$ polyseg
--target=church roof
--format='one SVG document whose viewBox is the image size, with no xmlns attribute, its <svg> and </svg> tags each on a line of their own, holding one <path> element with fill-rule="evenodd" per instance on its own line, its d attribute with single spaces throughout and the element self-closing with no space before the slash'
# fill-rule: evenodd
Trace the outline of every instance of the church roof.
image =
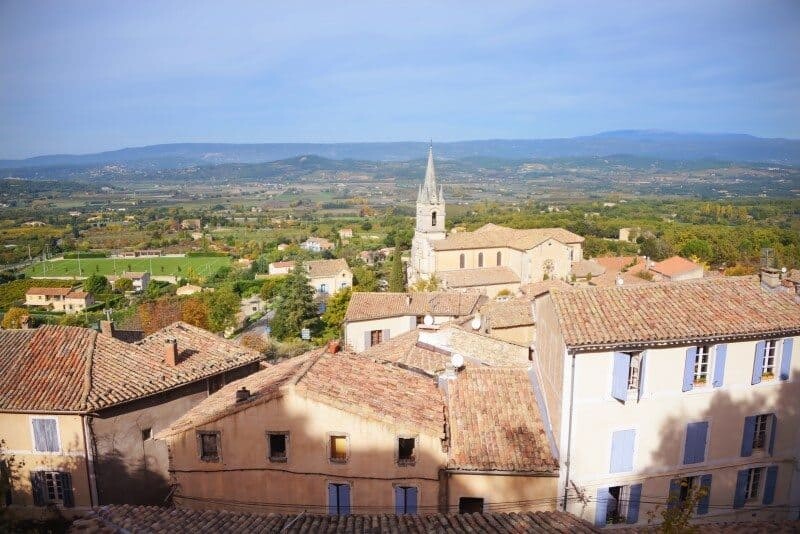
<svg viewBox="0 0 800 534">
<path fill-rule="evenodd" d="M 422 203 L 437 204 L 443 202 L 443 194 L 441 188 L 437 188 L 434 163 L 433 158 L 432 145 L 429 149 L 428 159 L 425 176 L 425 181 L 419 190 L 417 203 Z"/>
<path fill-rule="evenodd" d="M 484 248 L 510 248 L 523 251 L 529 250 L 551 238 L 565 244 L 579 243 L 583 242 L 584 238 L 565 229 L 559 228 L 515 229 L 501 226 L 490 223 L 472 232 L 467 232 L 452 234 L 445 239 L 434 241 L 432 246 L 436 251 Z"/>
</svg>

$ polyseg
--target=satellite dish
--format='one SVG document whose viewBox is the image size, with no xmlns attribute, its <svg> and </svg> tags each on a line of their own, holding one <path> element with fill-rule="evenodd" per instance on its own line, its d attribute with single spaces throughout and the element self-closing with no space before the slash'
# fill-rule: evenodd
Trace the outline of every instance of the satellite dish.
<svg viewBox="0 0 800 534">
<path fill-rule="evenodd" d="M 781 271 L 784 275 L 787 271 L 787 268 L 785 266 L 781 268 Z"/>
<path fill-rule="evenodd" d="M 481 326 L 481 320 L 480 316 L 475 316 L 470 323 L 473 330 L 479 330 Z"/>
<path fill-rule="evenodd" d="M 625 283 L 624 282 L 623 278 L 618 276 L 616 279 L 616 284 L 617 286 L 621 286 Z"/>
<path fill-rule="evenodd" d="M 456 369 L 461 368 L 464 364 L 464 358 L 461 354 L 457 353 L 453 353 L 451 357 L 451 363 Z"/>
<path fill-rule="evenodd" d="M 426 326 L 430 326 L 433 325 L 434 320 L 432 316 L 428 314 L 427 313 L 424 317 L 423 322 Z"/>
</svg>

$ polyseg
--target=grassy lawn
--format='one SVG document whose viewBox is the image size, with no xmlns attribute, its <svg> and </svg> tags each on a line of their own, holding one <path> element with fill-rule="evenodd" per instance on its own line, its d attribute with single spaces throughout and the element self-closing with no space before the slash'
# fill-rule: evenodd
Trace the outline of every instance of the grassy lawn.
<svg viewBox="0 0 800 534">
<path fill-rule="evenodd" d="M 208 276 L 212 274 L 222 266 L 230 265 L 232 260 L 228 257 L 186 257 L 182 258 L 162 257 L 151 258 L 126 258 L 122 259 L 100 258 L 89 258 L 80 260 L 82 275 L 87 276 L 97 273 L 104 275 L 114 275 L 116 265 L 116 274 L 120 274 L 124 271 L 150 272 L 152 264 L 152 275 L 166 275 L 185 276 L 189 266 L 200 276 Z M 24 270 L 27 276 L 79 276 L 78 259 L 66 259 L 46 262 L 46 266 L 42 263 L 38 263 Z"/>
</svg>

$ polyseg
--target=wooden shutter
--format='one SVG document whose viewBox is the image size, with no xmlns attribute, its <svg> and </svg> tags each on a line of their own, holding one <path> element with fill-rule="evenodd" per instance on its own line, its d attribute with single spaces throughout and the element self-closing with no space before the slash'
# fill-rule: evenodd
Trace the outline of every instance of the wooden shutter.
<svg viewBox="0 0 800 534">
<path fill-rule="evenodd" d="M 43 506 L 47 503 L 45 498 L 46 492 L 44 476 L 44 472 L 40 471 L 34 471 L 30 473 L 31 485 L 32 489 L 34 505 L 39 506 Z"/>
<path fill-rule="evenodd" d="M 677 507 L 679 503 L 681 483 L 681 479 L 671 479 L 670 484 L 669 493 L 667 503 L 667 508 L 671 510 Z"/>
<path fill-rule="evenodd" d="M 34 446 L 36 451 L 41 452 L 58 452 L 60 449 L 58 441 L 57 426 L 56 419 L 34 418 L 32 422 L 34 437 Z"/>
<path fill-rule="evenodd" d="M 338 492 L 337 485 L 330 483 L 328 485 L 328 515 L 338 515 Z"/>
<path fill-rule="evenodd" d="M 74 495 L 73 491 L 71 473 L 60 473 L 59 476 L 62 487 L 63 503 L 64 507 L 74 507 Z"/>
<path fill-rule="evenodd" d="M 791 366 L 791 360 L 793 348 L 793 338 L 784 338 L 783 343 L 780 370 L 780 380 L 788 380 L 790 376 Z"/>
<path fill-rule="evenodd" d="M 705 495 L 700 498 L 698 502 L 697 513 L 698 515 L 702 515 L 708 513 L 710 501 L 710 490 L 712 479 L 712 474 L 705 474 L 700 476 L 700 487 L 705 490 Z"/>
<path fill-rule="evenodd" d="M 765 505 L 773 504 L 777 480 L 778 466 L 776 465 L 767 467 L 766 472 L 766 477 L 765 481 L 763 499 L 762 503 Z"/>
<path fill-rule="evenodd" d="M 370 332 L 369 330 L 364 332 L 364 348 L 365 350 L 371 347 L 371 330 Z"/>
<path fill-rule="evenodd" d="M 640 401 L 644 394 L 645 388 L 645 376 L 647 357 L 647 352 L 642 352 L 640 358 L 639 383 L 638 391 L 637 396 L 637 400 Z"/>
<path fill-rule="evenodd" d="M 622 352 L 616 352 L 613 354 L 612 397 L 623 402 L 627 399 L 628 383 L 627 385 L 630 362 L 630 355 Z"/>
<path fill-rule="evenodd" d="M 630 485 L 629 492 L 629 496 L 628 509 L 626 521 L 629 524 L 634 524 L 638 522 L 639 513 L 642 488 L 642 483 Z"/>
<path fill-rule="evenodd" d="M 714 388 L 721 387 L 724 383 L 724 375 L 727 350 L 727 344 L 718 344 L 715 349 L 714 370 L 713 381 L 712 383 Z"/>
<path fill-rule="evenodd" d="M 757 416 L 745 416 L 741 450 L 741 456 L 747 457 L 752 455 L 753 445 Z"/>
<path fill-rule="evenodd" d="M 388 329 L 383 329 L 382 332 L 381 341 L 382 343 L 387 342 L 390 338 L 390 330 Z"/>
<path fill-rule="evenodd" d="M 733 508 L 742 508 L 745 503 L 745 497 L 748 475 L 748 469 L 744 469 L 739 471 L 738 470 L 734 496 Z"/>
<path fill-rule="evenodd" d="M 350 486 L 347 484 L 343 484 L 338 486 L 339 494 L 339 511 L 340 515 L 349 515 L 351 507 L 350 498 Z"/>
<path fill-rule="evenodd" d="M 405 488 L 396 485 L 395 490 L 395 511 L 396 515 L 401 515 L 406 513 L 406 501 Z"/>
<path fill-rule="evenodd" d="M 616 431 L 612 433 L 612 440 L 610 466 L 610 473 L 629 472 L 633 470 L 633 456 L 635 437 L 635 429 Z"/>
<path fill-rule="evenodd" d="M 752 379 L 751 384 L 757 384 L 761 382 L 762 375 L 763 371 L 763 357 L 765 346 L 765 341 L 760 341 L 756 343 L 754 358 L 754 361 Z"/>
<path fill-rule="evenodd" d="M 776 414 L 771 414 L 771 426 L 769 439 L 768 450 L 769 455 L 773 455 L 776 434 L 777 428 L 777 424 L 778 422 Z"/>
<path fill-rule="evenodd" d="M 699 422 L 695 423 L 690 423 L 687 425 L 684 455 L 684 464 L 700 463 L 704 461 L 707 438 L 708 426 L 708 422 Z"/>
<path fill-rule="evenodd" d="M 595 526 L 606 526 L 607 505 L 610 494 L 607 487 L 601 487 L 597 489 L 597 494 L 595 516 Z"/>
<path fill-rule="evenodd" d="M 690 347 L 686 349 L 686 351 L 682 389 L 684 392 L 692 390 L 694 378 L 694 367 L 696 359 L 697 347 Z"/>
</svg>

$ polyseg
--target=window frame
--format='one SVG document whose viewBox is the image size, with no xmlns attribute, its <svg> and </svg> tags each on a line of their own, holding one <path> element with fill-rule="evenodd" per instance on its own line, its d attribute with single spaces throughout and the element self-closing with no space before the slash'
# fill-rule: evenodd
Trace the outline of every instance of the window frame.
<svg viewBox="0 0 800 534">
<path fill-rule="evenodd" d="M 377 345 L 383 342 L 382 335 L 383 329 L 378 329 L 376 330 L 370 330 L 370 347 Z M 377 336 L 377 342 L 376 339 L 376 334 Z"/>
<path fill-rule="evenodd" d="M 417 455 L 416 453 L 419 442 L 417 435 L 397 435 L 397 445 L 395 457 L 398 466 L 414 466 L 417 460 Z M 401 440 L 412 440 L 413 444 L 412 453 L 410 458 L 401 458 Z"/>
<path fill-rule="evenodd" d="M 407 504 L 408 501 L 407 496 L 407 490 L 412 489 L 416 490 L 416 506 L 417 512 L 414 513 L 419 513 L 420 493 L 420 488 L 418 485 L 410 484 L 399 483 L 391 485 L 394 493 L 398 488 L 404 490 L 404 499 L 403 506 L 404 510 L 401 515 L 408 515 L 413 513 L 409 512 Z M 398 504 L 396 498 L 396 492 L 394 494 L 395 499 L 394 506 L 396 510 Z"/>
<path fill-rule="evenodd" d="M 34 453 L 41 454 L 58 454 L 62 452 L 61 442 L 60 427 L 58 417 L 52 416 L 31 416 L 29 419 L 29 424 L 31 435 L 32 445 L 31 449 Z M 36 440 L 36 435 L 34 427 L 34 420 L 50 420 L 54 421 L 56 432 L 56 443 L 57 449 L 52 451 L 43 451 L 37 449 Z"/>
<path fill-rule="evenodd" d="M 748 469 L 747 481 L 745 487 L 744 499 L 746 503 L 758 501 L 762 494 L 761 488 L 764 483 L 765 476 L 764 475 L 765 467 L 754 467 Z"/>
<path fill-rule="evenodd" d="M 330 489 L 331 485 L 339 488 L 345 486 L 349 488 L 348 495 L 348 502 L 347 506 L 350 510 L 349 514 L 342 514 L 341 511 L 340 494 L 338 488 L 337 491 L 336 514 L 328 514 L 338 516 L 347 515 L 352 515 L 353 503 L 353 484 L 348 481 L 326 481 L 326 489 Z M 332 503 L 328 502 L 327 505 L 328 511 L 330 508 Z"/>
<path fill-rule="evenodd" d="M 222 461 L 221 444 L 221 431 L 217 430 L 196 430 L 199 461 L 211 463 L 219 463 Z M 204 455 L 204 446 L 203 437 L 205 436 L 214 436 L 216 440 L 216 456 Z"/>
<path fill-rule="evenodd" d="M 752 451 L 766 451 L 769 443 L 772 417 L 772 414 L 760 414 L 756 416 L 753 432 Z"/>
<path fill-rule="evenodd" d="M 635 392 L 637 395 L 641 388 L 641 366 L 643 358 L 643 351 L 636 351 L 627 353 L 630 357 L 628 369 L 628 384 L 627 389 L 629 394 Z"/>
<path fill-rule="evenodd" d="M 350 437 L 348 433 L 344 432 L 329 432 L 325 435 L 327 436 L 326 445 L 327 459 L 330 464 L 348 464 L 350 457 Z M 345 438 L 345 454 L 344 458 L 333 458 L 333 440 L 336 438 Z"/>
<path fill-rule="evenodd" d="M 478 255 L 478 267 L 481 268 L 484 266 L 484 256 L 483 252 L 479 252 Z"/>
<path fill-rule="evenodd" d="M 606 505 L 606 524 L 622 524 L 627 523 L 628 509 L 630 498 L 630 484 L 627 485 L 611 486 L 608 489 L 609 496 L 613 496 L 611 491 L 615 488 L 619 488 L 619 496 L 615 498 L 616 502 L 616 517 L 609 518 L 610 511 L 608 505 Z"/>
<path fill-rule="evenodd" d="M 142 441 L 148 441 L 153 439 L 152 427 L 147 427 L 142 429 L 141 428 L 141 433 Z"/>
<path fill-rule="evenodd" d="M 267 453 L 267 461 L 274 463 L 288 463 L 288 453 L 290 438 L 290 431 L 266 431 Z M 272 445 L 272 436 L 283 436 L 284 440 L 284 455 L 281 457 L 273 454 Z"/>
<path fill-rule="evenodd" d="M 711 345 L 697 345 L 695 352 L 695 361 L 693 367 L 693 381 L 692 383 L 694 387 L 702 387 L 707 386 L 710 382 L 709 377 L 712 364 L 712 354 Z"/>
<path fill-rule="evenodd" d="M 764 341 L 764 349 L 761 356 L 762 360 L 762 378 L 773 378 L 775 374 L 776 361 L 778 341 L 777 339 L 768 339 Z"/>
<path fill-rule="evenodd" d="M 466 258 L 464 253 L 461 253 L 459 257 L 459 268 L 462 269 L 466 268 Z"/>
<path fill-rule="evenodd" d="M 496 264 L 497 266 L 501 266 L 502 264 L 502 253 L 501 251 L 497 251 L 496 256 Z"/>
<path fill-rule="evenodd" d="M 58 505 L 64 505 L 64 489 L 61 477 L 62 477 L 62 471 L 46 470 L 42 470 L 43 479 L 44 487 L 42 487 L 45 504 L 49 505 L 53 504 Z M 50 491 L 51 481 L 52 484 L 54 498 L 50 498 Z M 60 490 L 60 495 L 57 494 Z"/>
</svg>

